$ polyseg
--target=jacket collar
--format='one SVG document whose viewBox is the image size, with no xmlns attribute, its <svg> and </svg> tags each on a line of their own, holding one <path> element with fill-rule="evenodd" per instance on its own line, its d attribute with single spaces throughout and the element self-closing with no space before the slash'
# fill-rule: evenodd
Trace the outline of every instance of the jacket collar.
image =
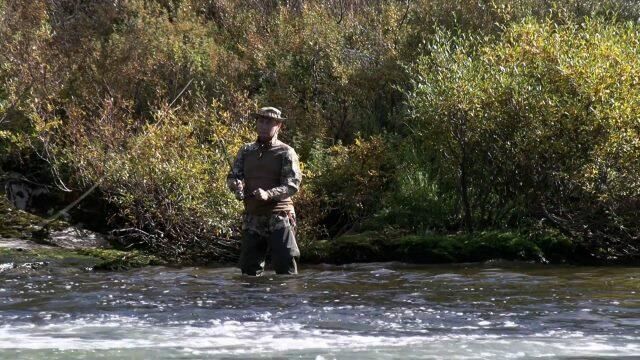
<svg viewBox="0 0 640 360">
<path fill-rule="evenodd" d="M 278 142 L 278 134 L 276 134 L 267 142 L 261 142 L 259 138 L 259 136 L 256 140 L 256 144 L 260 146 L 263 146 L 270 147 L 274 145 Z"/>
</svg>

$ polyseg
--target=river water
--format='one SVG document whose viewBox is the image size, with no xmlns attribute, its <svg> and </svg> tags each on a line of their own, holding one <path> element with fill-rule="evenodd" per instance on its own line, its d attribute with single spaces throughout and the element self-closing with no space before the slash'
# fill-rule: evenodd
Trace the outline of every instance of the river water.
<svg viewBox="0 0 640 360">
<path fill-rule="evenodd" d="M 496 262 L 484 264 L 440 265 L 424 266 L 390 263 L 303 267 L 301 275 L 295 277 L 267 275 L 261 278 L 243 278 L 235 268 L 181 268 L 151 267 L 124 272 L 94 272 L 87 270 L 47 267 L 31 271 L 18 271 L 0 267 L 0 358 L 41 359 L 83 359 L 122 358 L 133 359 L 250 358 L 359 359 L 424 358 L 461 359 L 528 358 L 640 357 L 640 268 L 551 266 Z"/>
</svg>

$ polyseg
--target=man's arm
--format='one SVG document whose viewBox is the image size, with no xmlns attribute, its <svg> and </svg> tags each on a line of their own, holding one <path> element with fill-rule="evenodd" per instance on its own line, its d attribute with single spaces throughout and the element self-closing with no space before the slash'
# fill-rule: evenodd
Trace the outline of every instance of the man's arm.
<svg viewBox="0 0 640 360">
<path fill-rule="evenodd" d="M 237 199 L 241 200 L 243 196 L 244 182 L 244 158 L 247 146 L 242 146 L 237 155 L 227 176 L 227 185 L 230 191 L 234 193 Z"/>
<path fill-rule="evenodd" d="M 298 156 L 292 148 L 289 148 L 283 159 L 281 174 L 281 185 L 265 191 L 267 192 L 268 199 L 278 201 L 294 195 L 299 189 L 301 183 L 302 177 L 301 169 L 300 169 Z"/>
</svg>

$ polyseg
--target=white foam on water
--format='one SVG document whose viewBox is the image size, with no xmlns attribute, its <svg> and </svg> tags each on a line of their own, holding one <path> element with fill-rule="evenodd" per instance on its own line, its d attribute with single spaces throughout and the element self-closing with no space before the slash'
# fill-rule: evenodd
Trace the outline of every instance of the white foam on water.
<svg viewBox="0 0 640 360">
<path fill-rule="evenodd" d="M 13 263 L 3 263 L 1 264 L 0 265 L 0 272 L 3 272 L 15 268 L 15 264 Z"/>
<path fill-rule="evenodd" d="M 319 354 L 323 356 L 356 352 L 362 354 L 408 354 L 440 358 L 515 358 L 549 356 L 625 356 L 640 355 L 640 338 L 631 336 L 623 337 L 587 335 L 580 332 L 562 331 L 553 331 L 525 336 L 501 335 L 472 335 L 451 333 L 443 335 L 425 335 L 394 336 L 310 328 L 300 323 L 247 322 L 214 320 L 208 326 L 180 325 L 157 325 L 134 318 L 119 317 L 96 320 L 76 320 L 58 324 L 38 325 L 10 325 L 0 326 L 0 350 L 21 350 L 46 349 L 62 351 L 95 350 L 123 350 L 152 349 L 196 356 L 270 354 L 276 355 L 297 354 Z"/>
</svg>

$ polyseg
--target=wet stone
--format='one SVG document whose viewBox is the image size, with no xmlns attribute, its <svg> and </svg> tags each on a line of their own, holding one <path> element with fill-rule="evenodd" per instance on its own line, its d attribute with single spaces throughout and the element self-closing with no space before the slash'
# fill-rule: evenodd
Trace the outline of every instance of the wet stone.
<svg viewBox="0 0 640 360">
<path fill-rule="evenodd" d="M 96 248 L 105 249 L 112 248 L 111 244 L 100 234 L 87 230 L 73 227 L 69 227 L 59 231 L 52 231 L 47 239 L 43 240 L 47 243 L 60 247 L 70 249 L 81 249 Z"/>
</svg>

